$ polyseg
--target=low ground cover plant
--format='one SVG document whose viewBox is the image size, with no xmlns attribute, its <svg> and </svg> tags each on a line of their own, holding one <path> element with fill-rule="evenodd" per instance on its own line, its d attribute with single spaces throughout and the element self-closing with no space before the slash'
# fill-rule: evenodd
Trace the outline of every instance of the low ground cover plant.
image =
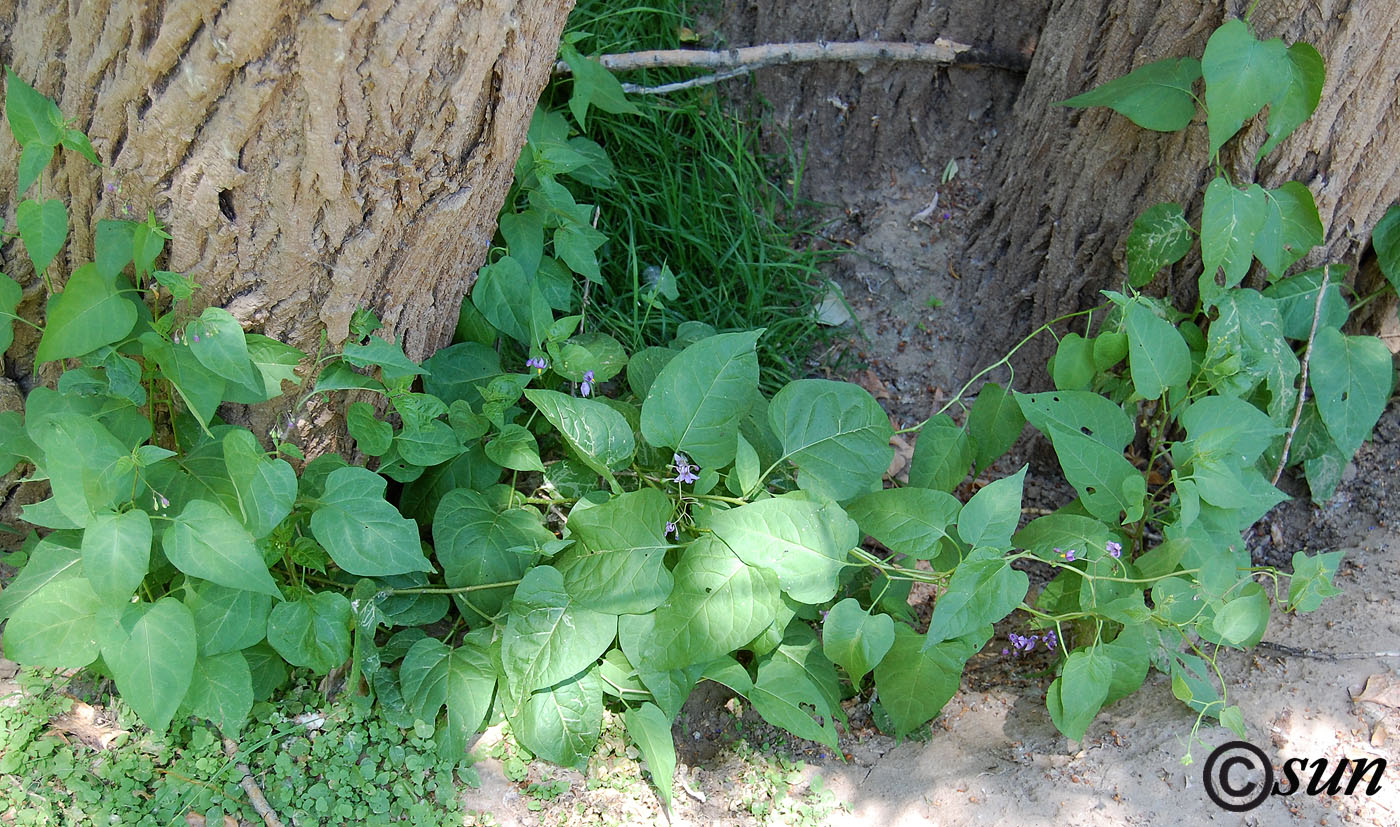
<svg viewBox="0 0 1400 827">
<path fill-rule="evenodd" d="M 1222 171 L 1208 184 L 1198 230 L 1176 204 L 1147 208 L 1128 237 L 1128 277 L 1102 307 L 1076 314 L 1051 363 L 1054 390 L 1028 394 L 985 383 L 959 425 L 945 409 L 922 423 L 907 487 L 884 488 L 894 430 L 876 400 L 855 384 L 800 378 L 763 392 L 757 350 L 766 332 L 679 323 L 669 341 L 631 351 L 599 328 L 585 292 L 608 234 L 566 182 L 607 185 L 607 153 L 582 134 L 590 106 L 625 114 L 628 105 L 612 78 L 566 46 L 578 78 L 568 110 L 536 114 L 495 250 L 463 308 L 458 342 L 415 364 L 364 310 L 339 352 L 311 356 L 243 328 L 225 309 L 189 307 L 194 284 L 159 267 L 165 236 L 156 220 L 96 222 L 95 258 L 50 287 L 36 360 L 63 364 L 56 387 L 33 388 L 22 412 L 0 414 L 0 464 L 27 463 L 53 494 L 23 512 L 43 532 L 25 542 L 22 573 L 0 595 L 5 655 L 25 664 L 109 675 L 125 703 L 156 732 L 193 716 L 233 736 L 292 673 L 344 676 L 345 694 L 458 763 L 485 722 L 502 719 L 531 754 L 570 767 L 588 760 L 608 706 L 618 712 L 667 802 L 676 760 L 670 724 L 699 680 L 723 683 L 772 724 L 835 748 L 846 697 L 874 697 L 896 736 L 922 728 L 956 692 L 967 659 L 990 644 L 1011 654 L 1046 646 L 1057 655 L 1047 712 L 1065 735 L 1080 739 L 1103 705 L 1136 690 L 1155 666 L 1198 716 L 1244 732 L 1215 655 L 1260 641 L 1273 604 L 1311 612 L 1330 594 L 1340 553 L 1295 554 L 1291 574 L 1253 566 L 1240 534 L 1285 496 L 1271 484 L 1279 469 L 1300 464 L 1316 498 L 1324 499 L 1382 411 L 1394 382 L 1390 356 L 1375 338 L 1341 332 L 1349 311 L 1336 264 L 1293 274 L 1289 269 L 1324 238 L 1311 195 L 1300 185 L 1240 187 Z M 1203 92 L 1212 156 L 1267 104 L 1270 150 L 1311 113 L 1321 87 L 1321 61 L 1309 46 L 1257 41 L 1242 20 L 1216 31 L 1203 57 L 1160 61 L 1067 103 L 1111 106 L 1150 129 L 1188 128 Z M 308 459 L 281 433 L 258 434 L 220 420 L 220 405 L 278 399 L 291 383 L 296 404 L 347 393 L 346 426 L 367 466 L 331 453 Z M 952 494 L 1010 449 L 1027 422 L 1050 439 L 1077 499 L 1020 528 L 1024 470 L 981 486 L 964 502 Z M 5 115 L 22 150 L 21 193 L 30 190 L 55 151 L 92 153 L 54 105 L 9 73 Z M 70 230 L 63 202 L 40 196 L 19 204 L 18 237 L 43 277 Z M 1187 311 L 1140 292 L 1160 269 L 1183 259 L 1200 240 L 1200 302 Z M 906 603 L 913 581 L 938 588 L 931 621 L 921 628 Z M 1374 237 L 1386 274 L 1398 278 L 1395 212 Z M 1005 645 L 993 643 L 995 625 L 1017 611 L 1026 619 Z M 20 287 L 1 278 L 0 309 L 13 318 Z M 1048 585 L 1031 595 L 1028 563 L 1051 569 Z M 1266 271 L 1264 290 L 1240 286 L 1256 258 Z"/>
</svg>

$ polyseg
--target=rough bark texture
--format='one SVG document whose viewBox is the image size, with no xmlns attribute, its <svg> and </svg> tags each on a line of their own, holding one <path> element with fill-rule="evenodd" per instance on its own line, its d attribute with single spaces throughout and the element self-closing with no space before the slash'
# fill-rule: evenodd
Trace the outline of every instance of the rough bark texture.
<svg viewBox="0 0 1400 827">
<path fill-rule="evenodd" d="M 806 194 L 820 199 L 847 201 L 880 185 L 889 169 L 928 167 L 946 162 L 949 131 L 999 117 L 1009 105 L 1023 77 L 998 68 L 872 63 L 810 65 L 767 69 L 753 75 L 756 95 L 771 104 L 777 125 L 807 155 Z M 1048 0 L 1001 0 L 993 13 L 983 0 L 929 3 L 918 0 L 730 0 L 718 25 L 728 46 L 815 40 L 886 40 L 898 42 L 931 42 L 940 36 L 975 46 L 980 54 L 1023 58 L 1032 54 Z"/>
<path fill-rule="evenodd" d="M 1187 203 L 1189 220 L 1198 221 L 1201 191 L 1206 180 L 1207 135 L 1202 117 L 1181 133 L 1149 133 L 1106 109 L 1071 110 L 1053 104 L 1168 55 L 1201 55 L 1208 36 L 1226 17 L 1242 15 L 1246 2 L 1103 0 L 1055 0 L 996 168 L 998 181 L 981 213 L 981 228 L 970 244 L 971 263 L 981 278 L 963 280 L 964 365 L 970 367 L 1000 353 L 1030 329 L 1061 314 L 1100 302 L 1098 291 L 1121 280 L 1123 240 L 1138 212 L 1159 201 Z M 1400 4 L 1367 0 L 1325 0 L 1303 3 L 1264 0 L 1251 20 L 1257 37 L 1313 43 L 1327 63 L 1327 81 L 1316 114 L 1259 166 L 1257 180 L 1266 187 L 1297 179 L 1313 191 L 1327 234 L 1325 248 L 1308 258 L 1357 265 L 1375 223 L 1400 194 L 1400 99 Z M 1249 180 L 1252 157 L 1266 136 L 1258 121 L 1224 151 L 1237 179 Z M 1196 269 L 1184 261 L 1155 289 L 1182 297 L 1193 295 Z M 1027 368 L 1038 370 L 1048 352 L 1044 345 L 1024 350 Z"/>
<path fill-rule="evenodd" d="M 173 234 L 166 268 L 186 273 L 203 286 L 195 303 L 224 305 L 253 329 L 312 351 L 323 330 L 333 345 L 345 338 L 356 307 L 372 307 L 413 357 L 423 358 L 448 340 L 460 301 L 486 253 L 536 99 L 546 81 L 571 0 L 325 0 L 90 0 L 0 0 L 0 60 L 60 104 L 62 112 L 88 133 L 106 165 L 99 171 L 70 152 L 45 180 L 45 192 L 68 202 L 74 232 L 54 274 L 92 257 L 92 225 L 99 217 L 142 217 L 152 208 Z M 33 318 L 42 310 L 42 288 L 14 244 L 4 248 L 0 266 L 28 286 L 21 314 Z M 0 199 L 12 227 L 17 149 L 6 130 L 0 137 Z M 34 338 L 20 327 L 13 354 L 32 353 Z"/>
</svg>

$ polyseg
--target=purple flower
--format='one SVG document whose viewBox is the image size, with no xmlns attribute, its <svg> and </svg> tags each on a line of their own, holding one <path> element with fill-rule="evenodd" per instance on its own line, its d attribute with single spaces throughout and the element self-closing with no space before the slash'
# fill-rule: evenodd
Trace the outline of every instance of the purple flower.
<svg viewBox="0 0 1400 827">
<path fill-rule="evenodd" d="M 192 334 L 192 341 L 198 344 L 201 340 L 199 335 L 198 334 L 194 334 L 193 336 Z"/>
<path fill-rule="evenodd" d="M 1025 636 L 1012 633 L 1008 636 L 1013 646 L 1013 654 L 1018 656 L 1024 652 L 1029 652 L 1033 650 L 1039 640 L 1038 636 Z"/>
<path fill-rule="evenodd" d="M 549 367 L 548 362 L 541 357 L 532 357 L 526 360 L 527 367 L 534 368 L 537 372 L 541 373 Z"/>
<path fill-rule="evenodd" d="M 1044 642 L 1047 648 L 1052 651 L 1058 646 L 1058 639 L 1055 631 L 1053 630 L 1047 630 L 1044 636 Z"/>
<path fill-rule="evenodd" d="M 1071 549 L 1063 553 L 1064 558 L 1068 562 L 1074 562 L 1077 555 L 1077 550 Z"/>
<path fill-rule="evenodd" d="M 668 521 L 665 525 L 664 536 L 670 536 L 674 534 L 678 540 L 678 527 L 674 522 Z"/>
<path fill-rule="evenodd" d="M 1106 543 L 1106 550 L 1110 556 L 1116 559 L 1120 558 L 1122 551 L 1122 547 L 1120 543 L 1111 540 Z"/>
<path fill-rule="evenodd" d="M 582 397 L 589 397 L 593 388 L 594 376 L 594 372 L 592 369 L 585 371 L 580 389 Z"/>
<path fill-rule="evenodd" d="M 690 462 L 689 458 L 685 454 L 677 452 L 673 456 L 673 466 L 677 473 L 677 475 L 672 481 L 683 484 L 689 484 L 697 481 L 699 468 Z"/>
</svg>

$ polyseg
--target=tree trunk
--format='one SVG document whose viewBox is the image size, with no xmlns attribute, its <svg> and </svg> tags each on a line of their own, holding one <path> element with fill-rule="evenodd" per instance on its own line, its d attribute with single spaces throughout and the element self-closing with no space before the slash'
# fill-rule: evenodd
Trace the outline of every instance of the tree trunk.
<svg viewBox="0 0 1400 827">
<path fill-rule="evenodd" d="M 964 278 L 956 310 L 962 313 L 964 369 L 995 358 L 1031 329 L 1064 313 L 1101 303 L 1099 291 L 1121 282 L 1124 240 L 1137 214 L 1160 200 L 1187 204 L 1189 220 L 1197 221 L 1207 175 L 1207 136 L 1203 117 L 1180 133 L 1150 133 L 1107 109 L 1068 109 L 1054 104 L 1118 77 L 1143 64 L 1166 57 L 1202 54 L 1207 38 L 1224 19 L 1242 14 L 1247 1 L 1219 4 L 1188 0 L 1142 3 L 1129 0 L 1055 0 L 995 169 L 995 185 L 981 210 L 979 231 L 968 246 L 974 278 Z M 1250 21 L 1257 37 L 1310 42 L 1323 56 L 1328 73 L 1320 104 L 1313 116 L 1258 167 L 1257 180 L 1266 187 L 1297 179 L 1313 191 L 1326 232 L 1326 244 L 1304 261 L 1355 264 L 1362 259 L 1373 225 L 1400 195 L 1400 149 L 1393 130 L 1400 117 L 1396 81 L 1400 74 L 1400 4 L 1362 0 L 1324 0 L 1308 3 L 1262 2 Z M 1225 152 L 1237 178 L 1250 176 L 1254 154 L 1265 138 L 1258 118 Z M 1181 297 L 1194 296 L 1195 273 L 1189 260 L 1176 266 L 1157 290 Z M 1023 350 L 1026 369 L 1042 370 L 1050 341 Z"/>
<path fill-rule="evenodd" d="M 462 297 L 485 256 L 535 104 L 553 64 L 558 38 L 573 0 L 481 0 L 472 4 L 434 0 L 227 0 L 98 0 L 57 4 L 44 0 L 0 0 L 0 60 L 58 103 L 64 114 L 87 133 L 106 164 L 100 171 L 69 152 L 44 180 L 44 193 L 67 201 L 73 234 L 53 273 L 92 259 L 92 226 L 99 217 L 142 217 L 152 209 L 173 235 L 165 268 L 188 274 L 202 286 L 195 303 L 224 305 L 249 327 L 314 353 L 323 330 L 332 346 L 346 339 L 352 313 L 361 305 L 375 310 L 413 358 L 423 358 L 449 339 Z M 41 284 L 12 243 L 0 263 L 27 288 L 21 316 L 38 317 L 44 299 Z M 12 227 L 17 147 L 6 130 L 0 138 L 0 199 Z M 15 353 L 32 353 L 36 337 L 18 325 Z"/>
</svg>

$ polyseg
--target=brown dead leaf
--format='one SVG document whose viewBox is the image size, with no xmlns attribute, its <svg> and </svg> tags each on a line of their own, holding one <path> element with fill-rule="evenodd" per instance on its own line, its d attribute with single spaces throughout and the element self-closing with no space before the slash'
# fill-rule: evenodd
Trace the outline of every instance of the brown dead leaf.
<svg viewBox="0 0 1400 827">
<path fill-rule="evenodd" d="M 191 811 L 186 813 L 185 820 L 188 827 L 206 827 L 206 817 L 200 814 Z"/>
<path fill-rule="evenodd" d="M 1369 740 L 1371 745 L 1375 747 L 1382 747 L 1387 742 L 1389 735 L 1388 719 L 1383 719 L 1374 726 Z"/>
<path fill-rule="evenodd" d="M 1392 710 L 1400 710 L 1400 681 L 1397 681 L 1394 675 L 1387 673 L 1378 673 L 1369 677 L 1362 692 L 1354 697 L 1353 701 L 1372 703 L 1386 707 Z"/>
<path fill-rule="evenodd" d="M 878 400 L 888 400 L 892 398 L 887 385 L 883 381 L 873 370 L 867 368 L 854 376 L 855 382 Z"/>
<path fill-rule="evenodd" d="M 914 448 L 912 444 L 899 435 L 891 437 L 890 443 L 895 450 L 886 476 L 903 484 L 908 484 L 908 475 L 912 459 Z"/>
<path fill-rule="evenodd" d="M 98 709 L 84 702 L 74 699 L 69 712 L 52 719 L 49 731 L 72 736 L 93 749 L 104 750 L 110 748 L 113 742 L 119 736 L 128 732 L 112 725 Z"/>
</svg>

